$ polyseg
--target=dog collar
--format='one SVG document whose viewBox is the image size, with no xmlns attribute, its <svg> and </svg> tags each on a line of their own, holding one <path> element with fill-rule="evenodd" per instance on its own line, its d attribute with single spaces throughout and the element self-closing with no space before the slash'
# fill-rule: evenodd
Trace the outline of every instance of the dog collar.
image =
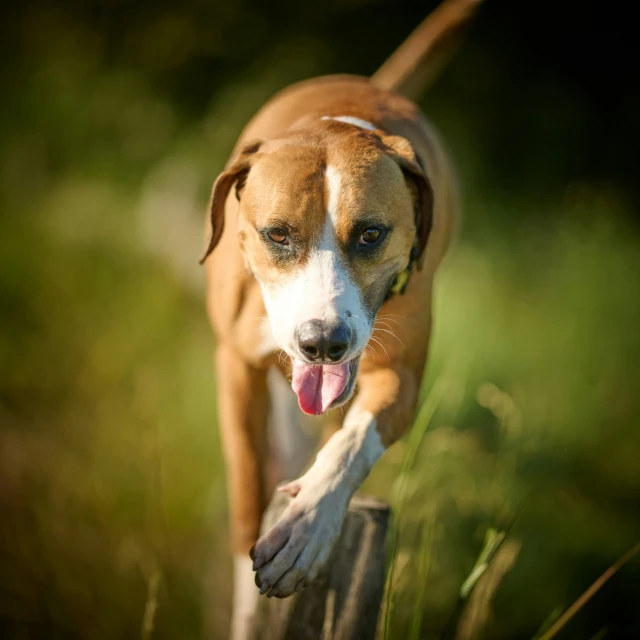
<svg viewBox="0 0 640 640">
<path fill-rule="evenodd" d="M 408 286 L 413 269 L 414 266 L 417 261 L 419 253 L 418 238 L 416 235 L 413 243 L 407 267 L 402 271 L 397 274 L 388 289 L 384 300 L 386 301 L 396 294 L 404 294 Z"/>
</svg>

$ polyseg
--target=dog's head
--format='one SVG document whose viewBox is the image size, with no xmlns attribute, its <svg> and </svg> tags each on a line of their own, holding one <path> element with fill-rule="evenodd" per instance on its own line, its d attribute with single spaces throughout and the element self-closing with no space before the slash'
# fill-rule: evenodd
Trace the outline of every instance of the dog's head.
<svg viewBox="0 0 640 640">
<path fill-rule="evenodd" d="M 240 204 L 239 239 L 246 264 L 260 283 L 274 338 L 293 361 L 293 385 L 303 412 L 318 414 L 347 401 L 353 392 L 359 358 L 371 337 L 375 317 L 395 279 L 407 266 L 413 250 L 419 260 L 426 247 L 432 216 L 432 188 L 408 140 L 332 119 L 322 119 L 315 127 L 295 130 L 278 139 L 245 146 L 214 183 L 210 209 L 213 232 L 204 258 L 215 248 L 223 229 L 225 200 L 234 184 Z"/>
</svg>

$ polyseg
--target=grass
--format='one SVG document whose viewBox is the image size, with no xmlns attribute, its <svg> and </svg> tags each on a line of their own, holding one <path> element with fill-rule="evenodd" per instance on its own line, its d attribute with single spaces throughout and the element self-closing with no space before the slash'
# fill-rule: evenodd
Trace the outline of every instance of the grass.
<svg viewBox="0 0 640 640">
<path fill-rule="evenodd" d="M 527 235 L 514 238 L 510 254 L 469 240 L 462 241 L 441 274 L 438 287 L 434 346 L 425 400 L 412 431 L 379 471 L 380 486 L 393 482 L 392 498 L 397 520 L 391 546 L 392 558 L 384 619 L 385 637 L 408 637 L 441 638 L 454 631 L 447 616 L 461 614 L 470 593 L 504 537 L 519 541 L 522 551 L 495 594 L 487 637 L 533 637 L 550 612 L 571 602 L 639 536 L 638 512 L 630 509 L 638 490 L 635 379 L 629 365 L 639 356 L 632 318 L 639 310 L 630 290 L 640 267 L 637 238 L 600 220 L 583 227 L 562 219 L 543 242 L 532 243 Z M 583 637 L 606 624 L 623 637 L 639 624 L 629 607 L 638 567 L 619 577 L 615 593 L 601 594 L 600 602 L 574 619 L 565 637 Z M 430 557 L 428 580 L 419 558 Z M 377 490 L 372 478 L 368 489 Z"/>
<path fill-rule="evenodd" d="M 452 638 L 473 592 L 491 561 L 496 533 L 522 545 L 517 560 L 491 593 L 488 638 L 531 638 L 553 611 L 567 607 L 638 538 L 639 514 L 633 507 L 640 493 L 637 382 L 639 297 L 633 295 L 640 268 L 640 241 L 632 230 L 617 228 L 594 212 L 590 225 L 579 224 L 562 215 L 542 238 L 525 232 L 464 235 L 438 276 L 433 347 L 421 407 L 411 432 L 388 452 L 363 489 L 391 501 L 396 515 L 384 621 L 385 637 Z M 13 297 L 12 313 L 3 317 L 2 370 L 3 405 L 2 462 L 4 505 L 2 583 L 5 587 L 4 624 L 16 638 L 23 629 L 41 628 L 84 637 L 138 636 L 160 638 L 199 637 L 207 627 L 223 638 L 230 599 L 223 468 L 216 426 L 211 340 L 200 297 L 172 264 L 142 249 L 110 247 L 112 239 L 41 231 L 25 218 L 13 222 L 12 238 L 25 238 L 20 251 L 2 251 L 3 295 Z M 631 562 L 565 628 L 566 637 L 584 637 L 606 627 L 616 630 L 638 628 L 632 604 L 638 597 L 638 565 Z"/>
</svg>

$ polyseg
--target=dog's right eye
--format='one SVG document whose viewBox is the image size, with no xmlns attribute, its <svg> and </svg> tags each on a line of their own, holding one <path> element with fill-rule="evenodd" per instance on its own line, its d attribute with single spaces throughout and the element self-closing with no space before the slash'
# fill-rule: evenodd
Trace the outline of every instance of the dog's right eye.
<svg viewBox="0 0 640 640">
<path fill-rule="evenodd" d="M 268 230 L 267 234 L 268 238 L 273 242 L 280 245 L 287 246 L 289 245 L 289 239 L 287 234 L 285 230 L 278 228 Z"/>
</svg>

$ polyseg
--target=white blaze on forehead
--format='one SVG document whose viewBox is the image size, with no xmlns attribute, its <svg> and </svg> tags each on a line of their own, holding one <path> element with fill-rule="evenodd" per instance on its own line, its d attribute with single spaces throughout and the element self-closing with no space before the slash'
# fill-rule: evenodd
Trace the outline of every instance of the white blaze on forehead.
<svg viewBox="0 0 640 640">
<path fill-rule="evenodd" d="M 367 343 L 372 330 L 361 299 L 361 293 L 344 264 L 342 254 L 335 235 L 335 226 L 338 220 L 341 181 L 341 177 L 335 167 L 329 166 L 326 171 L 325 180 L 327 213 L 320 238 L 309 250 L 309 255 L 306 263 L 282 281 L 262 286 L 263 294 L 274 338 L 279 345 L 292 356 L 297 356 L 295 335 L 298 327 L 308 321 L 316 319 L 327 321 L 344 321 L 354 330 L 357 340 L 348 351 L 347 358 L 359 355 Z"/>
<path fill-rule="evenodd" d="M 365 120 L 352 116 L 338 116 L 334 117 L 324 116 L 320 119 L 325 120 L 333 120 L 338 121 L 356 126 L 363 129 L 370 130 L 374 130 L 378 128 L 371 123 Z"/>
</svg>

